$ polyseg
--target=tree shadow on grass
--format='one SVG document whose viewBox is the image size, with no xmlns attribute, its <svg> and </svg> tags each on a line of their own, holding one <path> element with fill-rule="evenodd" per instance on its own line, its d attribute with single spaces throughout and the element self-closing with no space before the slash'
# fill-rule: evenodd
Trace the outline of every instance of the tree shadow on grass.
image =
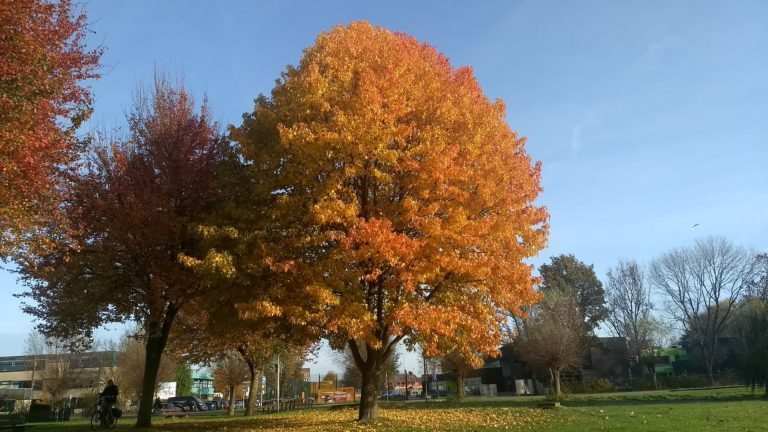
<svg viewBox="0 0 768 432">
<path fill-rule="evenodd" d="M 611 396 L 607 394 L 602 396 L 588 397 L 581 397 L 577 396 L 561 401 L 562 406 L 569 407 L 612 406 L 658 404 L 679 404 L 725 402 L 735 402 L 757 400 L 767 400 L 760 393 L 713 394 L 691 395 L 691 394 L 660 393 L 648 395 L 631 395 Z M 467 399 L 461 402 L 449 402 L 445 401 L 422 403 L 391 402 L 382 405 L 388 408 L 398 408 L 407 409 L 411 407 L 439 409 L 454 408 L 460 409 L 475 408 L 489 408 L 502 407 L 513 408 L 517 407 L 524 408 L 535 408 L 543 399 L 539 397 L 520 397 L 522 398 L 495 400 L 489 399 Z"/>
</svg>

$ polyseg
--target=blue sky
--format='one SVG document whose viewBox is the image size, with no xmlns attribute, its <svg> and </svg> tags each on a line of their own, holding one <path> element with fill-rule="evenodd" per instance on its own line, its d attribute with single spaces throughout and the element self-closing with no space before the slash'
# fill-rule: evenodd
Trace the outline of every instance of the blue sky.
<svg viewBox="0 0 768 432">
<path fill-rule="evenodd" d="M 768 1 L 549 2 L 531 1 L 483 2 L 469 7 L 463 2 L 311 2 L 103 1 L 91 0 L 85 7 L 94 32 L 91 43 L 105 45 L 104 77 L 93 86 L 97 103 L 89 127 L 108 128 L 124 125 L 124 114 L 136 85 L 151 81 L 154 68 L 184 77 L 187 86 L 200 97 L 206 93 L 221 124 L 237 123 L 259 93 L 268 93 L 285 65 L 297 63 L 303 48 L 312 44 L 317 33 L 361 18 L 430 43 L 449 57 L 455 66 L 471 65 L 487 96 L 506 101 L 510 126 L 528 138 L 528 152 L 543 163 L 543 192 L 539 201 L 551 210 L 550 246 L 533 262 L 538 264 L 554 254 L 571 253 L 594 266 L 600 278 L 618 258 L 634 258 L 645 263 L 670 248 L 690 244 L 695 238 L 715 234 L 763 251 L 768 244 Z M 18 311 L 19 302 L 10 295 L 21 290 L 9 274 L 0 274 L 0 355 L 19 354 L 31 320 Z"/>
</svg>

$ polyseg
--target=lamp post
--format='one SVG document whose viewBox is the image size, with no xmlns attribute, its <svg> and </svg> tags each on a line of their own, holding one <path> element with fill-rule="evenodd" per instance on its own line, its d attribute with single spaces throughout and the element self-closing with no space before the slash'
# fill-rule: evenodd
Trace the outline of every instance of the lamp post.
<svg viewBox="0 0 768 432">
<path fill-rule="evenodd" d="M 427 379 L 428 381 L 427 363 L 426 358 L 427 357 L 423 356 L 423 365 L 422 386 L 422 390 L 424 398 L 425 404 L 427 401 L 427 392 L 428 384 Z"/>
</svg>

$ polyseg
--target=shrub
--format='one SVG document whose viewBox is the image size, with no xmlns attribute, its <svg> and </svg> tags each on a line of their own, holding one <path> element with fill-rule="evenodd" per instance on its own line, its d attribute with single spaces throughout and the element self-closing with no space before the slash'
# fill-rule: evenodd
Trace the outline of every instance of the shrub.
<svg viewBox="0 0 768 432">
<path fill-rule="evenodd" d="M 606 393 L 615 392 L 616 389 L 614 384 L 609 380 L 605 378 L 599 378 L 594 380 L 590 381 L 585 384 L 585 391 L 588 393 Z"/>
<path fill-rule="evenodd" d="M 585 393 L 585 387 L 582 382 L 574 381 L 562 381 L 561 384 L 561 392 L 566 395 L 575 394 Z"/>
</svg>

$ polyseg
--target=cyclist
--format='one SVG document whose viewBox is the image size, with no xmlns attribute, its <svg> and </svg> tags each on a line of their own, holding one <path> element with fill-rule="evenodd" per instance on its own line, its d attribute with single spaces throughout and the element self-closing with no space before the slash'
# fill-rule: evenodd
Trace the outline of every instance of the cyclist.
<svg viewBox="0 0 768 432">
<path fill-rule="evenodd" d="M 117 385 L 115 385 L 112 379 L 107 380 L 107 385 L 104 389 L 99 395 L 103 397 L 104 402 L 103 403 L 104 412 L 110 411 L 116 403 L 119 392 Z"/>
</svg>

